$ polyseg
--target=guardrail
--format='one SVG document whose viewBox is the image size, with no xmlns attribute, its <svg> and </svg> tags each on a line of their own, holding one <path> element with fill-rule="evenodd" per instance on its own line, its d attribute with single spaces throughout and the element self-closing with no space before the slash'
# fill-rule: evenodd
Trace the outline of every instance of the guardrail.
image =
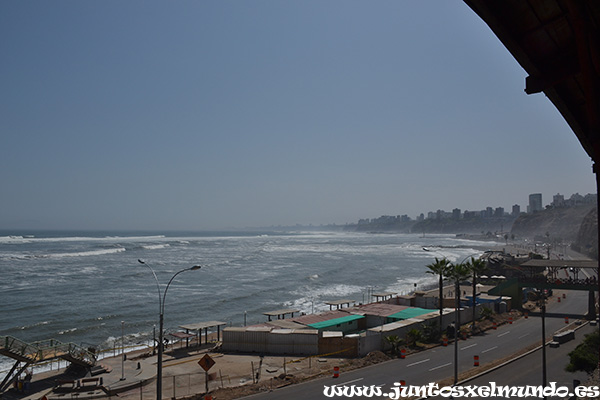
<svg viewBox="0 0 600 400">
<path fill-rule="evenodd" d="M 72 343 L 68 343 L 68 352 L 71 357 L 84 363 L 91 366 L 95 365 L 96 361 L 96 357 L 94 354 L 80 346 L 76 345 Z"/>
<path fill-rule="evenodd" d="M 86 349 L 73 343 L 63 343 L 54 339 L 43 341 L 28 343 L 11 336 L 0 336 L 0 344 L 2 344 L 4 352 L 9 356 L 18 357 L 33 362 L 37 362 L 57 358 L 67 359 L 72 362 L 93 366 L 96 362 L 96 356 Z"/>
<path fill-rule="evenodd" d="M 39 348 L 35 346 L 25 342 L 19 339 L 9 336 L 0 337 L 0 343 L 2 343 L 4 351 L 14 354 L 24 359 L 31 361 L 36 361 L 39 356 Z"/>
</svg>

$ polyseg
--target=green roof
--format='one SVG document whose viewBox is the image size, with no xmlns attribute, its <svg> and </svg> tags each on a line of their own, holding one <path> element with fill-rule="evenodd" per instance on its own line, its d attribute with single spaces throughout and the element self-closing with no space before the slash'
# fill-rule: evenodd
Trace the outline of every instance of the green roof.
<svg viewBox="0 0 600 400">
<path fill-rule="evenodd" d="M 402 320 L 416 317 L 425 314 L 430 313 L 435 311 L 436 310 L 417 308 L 419 307 L 412 307 L 393 314 L 388 316 L 388 318 L 398 319 Z"/>
<path fill-rule="evenodd" d="M 355 320 L 361 319 L 366 317 L 359 315 L 350 315 L 348 316 L 342 317 L 310 324 L 307 326 L 317 329 L 321 329 L 337 325 L 339 324 L 351 322 Z"/>
</svg>

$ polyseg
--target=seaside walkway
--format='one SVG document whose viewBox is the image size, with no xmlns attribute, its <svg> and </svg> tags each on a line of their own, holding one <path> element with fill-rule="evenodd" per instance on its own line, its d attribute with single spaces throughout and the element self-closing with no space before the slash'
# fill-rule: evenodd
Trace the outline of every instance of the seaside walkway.
<svg viewBox="0 0 600 400">
<path fill-rule="evenodd" d="M 24 372 L 30 365 L 60 358 L 82 367 L 91 368 L 96 364 L 96 357 L 93 353 L 82 347 L 72 343 L 63 343 L 54 339 L 39 342 L 27 343 L 11 336 L 0 336 L 0 354 L 16 360 L 12 368 L 0 385 L 0 393 L 2 393 L 10 384 L 14 378 Z"/>
</svg>

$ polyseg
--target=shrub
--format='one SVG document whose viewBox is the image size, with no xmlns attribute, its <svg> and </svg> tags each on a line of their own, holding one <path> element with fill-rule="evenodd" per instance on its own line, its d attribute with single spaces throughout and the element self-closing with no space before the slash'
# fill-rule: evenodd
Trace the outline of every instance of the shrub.
<svg viewBox="0 0 600 400">
<path fill-rule="evenodd" d="M 573 351 L 569 353 L 570 362 L 565 369 L 569 372 L 584 371 L 590 375 L 598 365 L 598 348 L 600 345 L 600 337 L 598 332 L 594 332 L 594 333 L 586 335 L 584 341 L 576 347 Z"/>
<path fill-rule="evenodd" d="M 400 347 L 401 347 L 404 341 L 401 339 L 396 335 L 385 336 L 385 340 L 389 343 L 391 347 L 391 351 L 392 355 L 399 355 L 400 351 Z"/>
</svg>

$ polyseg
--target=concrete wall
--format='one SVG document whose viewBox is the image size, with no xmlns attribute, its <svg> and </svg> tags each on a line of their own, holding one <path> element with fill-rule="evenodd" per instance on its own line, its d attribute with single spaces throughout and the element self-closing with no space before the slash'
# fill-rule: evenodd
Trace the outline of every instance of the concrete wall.
<svg viewBox="0 0 600 400">
<path fill-rule="evenodd" d="M 319 339 L 318 346 L 318 354 L 326 356 L 331 355 L 335 356 L 353 358 L 358 356 L 359 338 L 353 334 L 349 337 L 339 336 L 328 336 L 326 331 Z"/>
<path fill-rule="evenodd" d="M 223 343 L 222 347 L 224 351 L 239 352 L 247 352 L 263 354 L 279 354 L 304 355 L 319 354 L 319 334 L 317 330 L 309 329 L 296 330 L 294 329 L 278 329 L 267 327 L 249 327 L 245 328 L 231 327 L 223 329 Z"/>
<path fill-rule="evenodd" d="M 382 335 L 378 332 L 372 332 L 370 329 L 365 332 L 361 333 L 358 339 L 358 345 L 357 352 L 359 357 L 365 356 L 373 351 L 379 351 L 383 350 L 386 344 L 384 339 Z"/>
<path fill-rule="evenodd" d="M 373 315 L 366 315 L 365 318 L 366 323 L 365 328 L 379 326 L 384 324 L 386 320 L 386 317 Z"/>
<path fill-rule="evenodd" d="M 439 308 L 438 303 L 438 301 L 436 297 L 429 297 L 419 296 L 414 299 L 414 306 L 417 307 L 427 309 L 434 309 Z"/>
</svg>

